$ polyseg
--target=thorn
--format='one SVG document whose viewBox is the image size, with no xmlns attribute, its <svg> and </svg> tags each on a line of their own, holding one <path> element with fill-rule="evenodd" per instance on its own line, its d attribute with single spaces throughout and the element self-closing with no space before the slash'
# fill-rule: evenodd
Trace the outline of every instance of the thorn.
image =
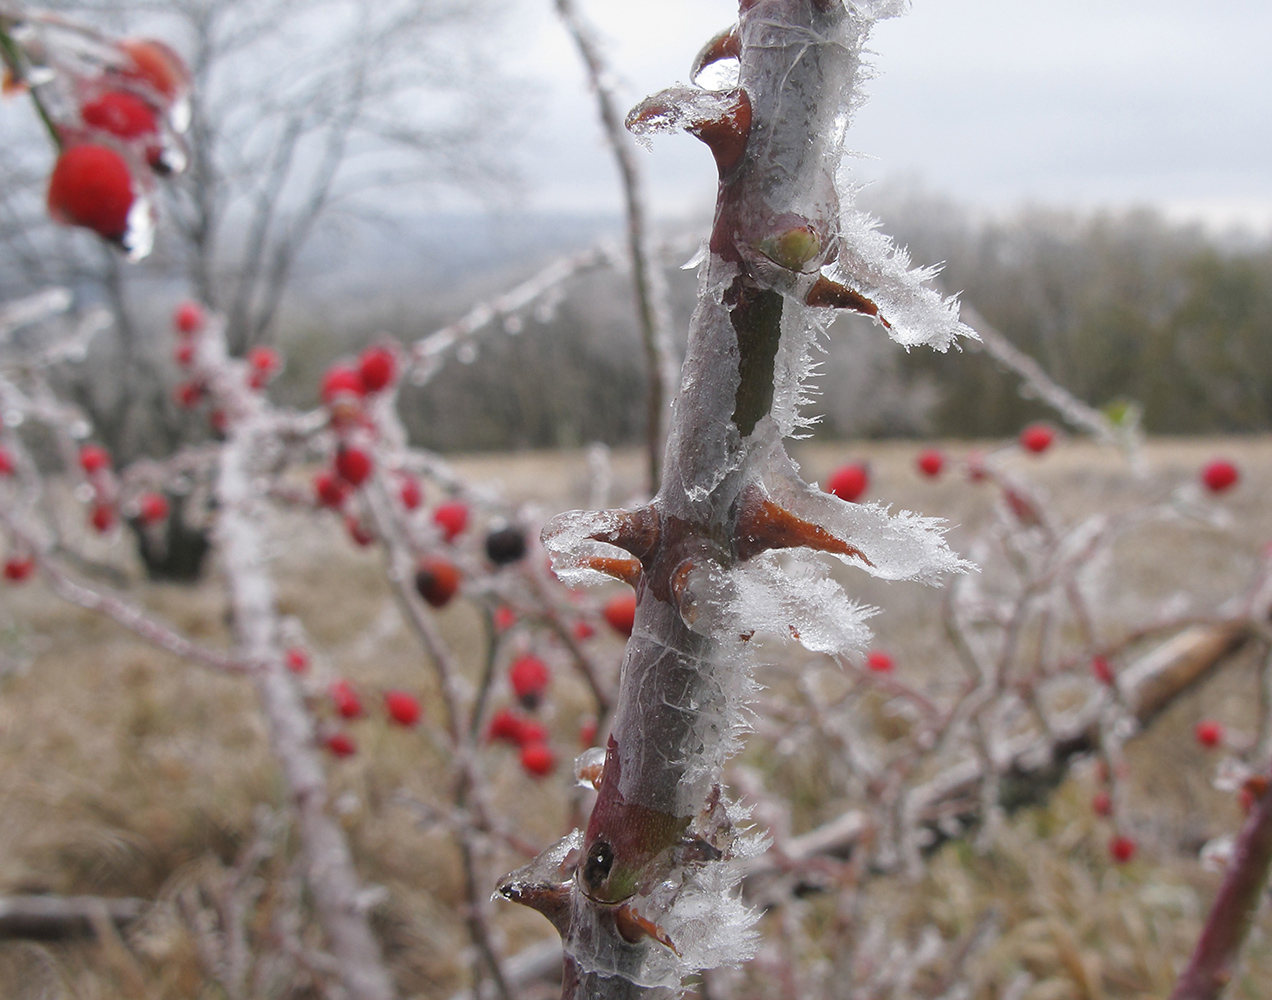
<svg viewBox="0 0 1272 1000">
<path fill-rule="evenodd" d="M 738 559 L 744 560 L 767 550 L 801 547 L 860 559 L 868 566 L 874 565 L 861 550 L 821 527 L 798 517 L 764 495 L 760 488 L 753 486 L 744 493 L 734 535 L 735 546 Z"/>
<path fill-rule="evenodd" d="M 508 900 L 528 907 L 541 913 L 564 935 L 568 930 L 571 905 L 571 883 L 557 883 L 529 884 L 518 882 L 505 882 L 499 886 L 498 892 Z"/>
<path fill-rule="evenodd" d="M 721 850 L 702 837 L 694 836 L 683 841 L 677 853 L 678 860 L 686 864 L 715 862 L 720 860 L 725 856 Z"/>
<path fill-rule="evenodd" d="M 643 937 L 650 937 L 667 948 L 679 957 L 680 953 L 665 932 L 650 920 L 637 914 L 630 903 L 623 903 L 614 910 L 614 922 L 619 934 L 630 944 L 638 943 Z"/>
<path fill-rule="evenodd" d="M 608 530 L 599 530 L 588 536 L 592 540 L 612 544 L 628 552 L 638 560 L 643 561 L 651 555 L 659 540 L 660 529 L 658 512 L 651 504 L 634 510 L 617 512 L 616 525 Z"/>
<path fill-rule="evenodd" d="M 578 561 L 577 565 L 582 568 L 590 569 L 630 585 L 635 588 L 642 572 L 642 565 L 638 560 L 631 558 L 596 556 L 588 556 Z"/>
<path fill-rule="evenodd" d="M 729 59 L 736 59 L 740 57 L 740 40 L 738 34 L 738 26 L 734 25 L 718 34 L 705 44 L 694 59 L 690 75 L 691 82 L 696 83 L 701 72 L 714 63 Z"/>
<path fill-rule="evenodd" d="M 718 118 L 694 122 L 688 126 L 687 130 L 708 145 L 716 162 L 719 175 L 722 179 L 733 171 L 745 153 L 751 129 L 752 111 L 749 97 L 744 89 L 738 88 L 726 95 L 733 97 L 733 106 Z"/>
<path fill-rule="evenodd" d="M 887 328 L 891 329 L 891 324 L 880 314 L 877 304 L 865 296 L 824 276 L 820 275 L 806 296 L 806 304 L 815 307 L 826 307 L 846 309 L 876 318 Z"/>
</svg>

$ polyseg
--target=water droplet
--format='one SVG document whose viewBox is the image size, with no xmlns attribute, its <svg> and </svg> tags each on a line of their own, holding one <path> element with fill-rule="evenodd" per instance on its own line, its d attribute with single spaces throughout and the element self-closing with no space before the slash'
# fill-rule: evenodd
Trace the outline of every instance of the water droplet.
<svg viewBox="0 0 1272 1000">
<path fill-rule="evenodd" d="M 471 365 L 477 360 L 479 353 L 476 345 L 471 342 L 465 342 L 456 349 L 456 357 L 459 362 L 466 365 Z"/>
</svg>

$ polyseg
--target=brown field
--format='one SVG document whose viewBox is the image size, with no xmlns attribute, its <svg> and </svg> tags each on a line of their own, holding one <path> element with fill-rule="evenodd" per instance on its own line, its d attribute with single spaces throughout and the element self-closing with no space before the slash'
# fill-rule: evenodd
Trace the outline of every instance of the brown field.
<svg viewBox="0 0 1272 1000">
<path fill-rule="evenodd" d="M 106 621 L 61 603 L 38 582 L 0 590 L 0 895 L 37 892 L 138 896 L 163 903 L 122 939 L 70 943 L 0 942 L 0 999 L 156 1000 L 222 997 L 200 970 L 193 940 L 166 904 L 231 862 L 253 831 L 254 809 L 279 802 L 280 792 L 248 683 L 205 673 L 153 650 Z M 1211 715 L 1239 734 L 1256 732 L 1258 663 L 1242 658 L 1173 709 L 1131 747 L 1130 805 L 1141 852 L 1128 867 L 1111 866 L 1104 850 L 1110 828 L 1090 814 L 1091 776 L 1072 776 L 1045 807 L 1016 814 L 998 848 L 985 855 L 958 841 L 937 853 L 922 883 L 884 886 L 871 903 L 910 926 L 968 927 L 990 906 L 999 914 L 1002 937 L 979 960 L 980 1000 L 998 996 L 1022 969 L 1035 984 L 1017 1000 L 1163 999 L 1194 939 L 1217 879 L 1195 860 L 1201 843 L 1236 828 L 1240 815 L 1231 797 L 1210 787 L 1213 762 L 1192 741 L 1192 724 Z M 1203 615 L 1250 579 L 1272 534 L 1272 438 L 1261 438 L 1153 441 L 1136 476 L 1117 453 L 1081 442 L 1063 443 L 1045 457 L 1013 459 L 1066 519 L 1162 499 L 1215 454 L 1233 458 L 1244 472 L 1240 486 L 1208 507 L 1225 512 L 1226 524 L 1158 523 L 1139 529 L 1114 548 L 1102 570 L 1120 582 L 1101 622 L 1109 630 L 1171 610 Z M 467 982 L 467 938 L 457 910 L 463 891 L 455 851 L 444 828 L 425 822 L 412 803 L 447 800 L 444 755 L 425 730 L 404 731 L 367 719 L 353 728 L 362 751 L 331 766 L 338 812 L 350 834 L 364 878 L 389 890 L 376 919 L 405 995 L 445 998 Z M 375 551 L 353 549 L 334 520 L 289 514 L 272 527 L 281 608 L 302 621 L 317 650 L 316 677 L 353 676 L 367 692 L 398 686 L 421 692 L 433 720 L 440 714 L 433 675 L 389 599 Z M 873 472 L 869 497 L 949 519 L 953 546 L 966 553 L 987 517 L 987 495 L 955 474 L 925 481 L 913 471 L 917 443 L 868 443 L 850 446 L 807 444 L 795 450 L 807 479 L 819 479 L 845 458 L 867 459 Z M 844 575 L 864 601 L 885 609 L 873 622 L 879 640 L 910 677 L 939 677 L 948 653 L 937 618 L 938 590 Z M 454 463 L 471 480 L 498 482 L 509 496 L 540 505 L 544 513 L 586 503 L 589 469 L 583 453 L 478 456 Z M 542 784 L 526 779 L 510 752 L 492 747 L 485 760 L 495 800 L 522 837 L 542 846 L 568 830 L 576 801 L 562 770 Z M 209 645 L 226 642 L 226 599 L 215 573 L 197 588 L 140 583 L 122 540 L 98 553 L 127 567 L 131 597 Z M 828 817 L 807 767 L 766 759 L 767 746 L 757 740 L 741 758 L 748 767 L 791 777 L 794 833 Z M 1272 917 L 1264 907 L 1242 978 L 1228 994 L 1248 1000 L 1272 997 Z M 447 640 L 466 661 L 479 661 L 485 640 L 474 610 L 461 602 L 438 615 Z M 562 683 L 551 706 L 554 741 L 567 758 L 586 702 L 580 687 Z M 497 911 L 505 953 L 551 933 L 538 915 L 503 905 Z M 615 503 L 639 491 L 639 455 L 614 455 Z M 291 844 L 261 871 L 270 886 L 285 880 Z M 615 671 L 621 646 L 603 635 L 594 648 Z M 831 918 L 834 901 L 808 901 L 807 919 Z M 492 877 L 522 862 L 506 852 L 489 860 Z M 954 442 L 947 451 L 964 456 L 973 446 Z"/>
</svg>

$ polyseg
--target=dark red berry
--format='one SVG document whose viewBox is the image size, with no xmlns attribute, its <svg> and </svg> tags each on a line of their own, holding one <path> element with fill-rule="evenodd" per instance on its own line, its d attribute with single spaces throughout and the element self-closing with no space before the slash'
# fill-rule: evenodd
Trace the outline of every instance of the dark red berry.
<svg viewBox="0 0 1272 1000">
<path fill-rule="evenodd" d="M 1113 686 L 1115 683 L 1115 675 L 1112 667 L 1108 660 L 1103 656 L 1097 655 L 1091 659 L 1090 667 L 1092 674 L 1098 682 L 1107 686 Z"/>
<path fill-rule="evenodd" d="M 1215 748 L 1222 742 L 1224 733 L 1221 723 L 1215 720 L 1203 720 L 1195 726 L 1194 734 L 1198 743 L 1205 748 Z"/>
<path fill-rule="evenodd" d="M 488 559 L 497 566 L 504 566 L 518 561 L 525 556 L 527 549 L 526 537 L 523 530 L 513 524 L 493 529 L 486 537 L 485 548 Z"/>
<path fill-rule="evenodd" d="M 12 457 L 7 449 L 0 447 L 0 474 L 5 476 L 10 475 L 14 472 L 15 467 Z"/>
<path fill-rule="evenodd" d="M 304 674 L 308 669 L 310 661 L 307 651 L 298 647 L 289 647 L 284 654 L 284 662 L 289 671 L 296 674 Z"/>
<path fill-rule="evenodd" d="M 416 589 L 427 603 L 434 607 L 440 608 L 450 602 L 458 590 L 460 582 L 460 574 L 457 568 L 447 560 L 437 557 L 430 556 L 422 558 L 417 567 L 415 581 Z"/>
</svg>

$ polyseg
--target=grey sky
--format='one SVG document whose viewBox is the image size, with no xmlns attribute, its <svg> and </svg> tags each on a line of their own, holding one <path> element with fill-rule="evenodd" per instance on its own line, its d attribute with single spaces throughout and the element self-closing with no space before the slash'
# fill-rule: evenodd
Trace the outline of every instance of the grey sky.
<svg viewBox="0 0 1272 1000">
<path fill-rule="evenodd" d="M 879 24 L 871 41 L 878 75 L 848 137 L 852 148 L 870 156 L 854 165 L 861 179 L 900 177 L 992 211 L 1027 202 L 1085 207 L 1151 204 L 1180 217 L 1202 217 L 1216 224 L 1242 220 L 1266 230 L 1272 223 L 1272 6 L 1266 0 L 916 0 L 908 16 Z M 542 208 L 618 209 L 615 175 L 603 149 L 575 54 L 548 13 L 546 0 L 540 17 L 523 7 L 525 45 L 518 69 L 542 83 L 543 139 L 529 161 L 529 203 Z M 703 41 L 736 18 L 736 0 L 580 0 L 606 38 L 624 98 L 633 103 L 645 94 L 684 79 L 690 60 Z M 710 158 L 691 137 L 660 139 L 646 161 L 656 205 L 665 212 L 709 211 L 715 185 Z"/>
</svg>

